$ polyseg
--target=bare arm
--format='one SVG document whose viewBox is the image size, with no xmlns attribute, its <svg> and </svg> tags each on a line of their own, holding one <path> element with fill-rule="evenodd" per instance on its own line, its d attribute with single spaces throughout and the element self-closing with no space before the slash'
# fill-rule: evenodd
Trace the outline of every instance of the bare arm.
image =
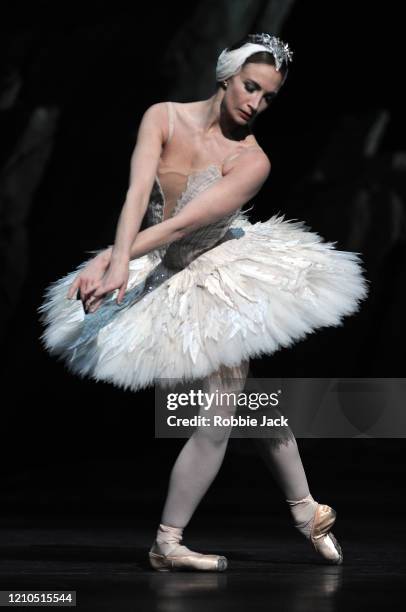
<svg viewBox="0 0 406 612">
<path fill-rule="evenodd" d="M 131 247 L 137 234 L 148 205 L 149 199 L 156 173 L 163 146 L 167 136 L 167 110 L 164 103 L 158 103 L 149 107 L 143 116 L 139 126 L 136 145 L 131 159 L 129 188 L 119 218 L 111 254 L 111 263 L 129 260 Z"/>
<path fill-rule="evenodd" d="M 251 200 L 260 189 L 268 176 L 271 168 L 270 160 L 261 152 L 247 152 L 241 155 L 231 170 L 216 183 L 194 198 L 175 216 L 139 232 L 130 249 L 130 260 L 139 257 L 161 246 L 169 244 L 185 236 L 199 228 L 213 223 L 236 210 Z"/>
<path fill-rule="evenodd" d="M 120 287 L 120 299 L 124 293 L 127 282 L 124 271 L 127 266 L 130 255 L 131 246 L 139 229 L 147 208 L 162 149 L 168 137 L 168 121 L 166 103 L 158 103 L 149 107 L 143 116 L 139 126 L 136 145 L 131 158 L 130 167 L 130 179 L 125 201 L 121 211 L 116 230 L 115 243 L 94 257 L 83 272 L 77 275 L 69 290 L 67 297 L 72 298 L 79 288 L 81 298 L 84 303 L 104 275 L 109 265 L 109 283 L 118 283 Z"/>
<path fill-rule="evenodd" d="M 130 172 L 129 185 L 123 207 L 121 211 L 117 226 L 114 244 L 99 252 L 96 257 L 106 265 L 110 264 L 112 260 L 128 257 L 130 249 L 128 245 L 133 243 L 146 211 L 163 146 L 168 137 L 167 116 L 167 111 L 164 107 L 164 103 L 157 103 L 148 108 L 143 116 L 138 129 L 137 139 L 130 163 Z"/>
</svg>

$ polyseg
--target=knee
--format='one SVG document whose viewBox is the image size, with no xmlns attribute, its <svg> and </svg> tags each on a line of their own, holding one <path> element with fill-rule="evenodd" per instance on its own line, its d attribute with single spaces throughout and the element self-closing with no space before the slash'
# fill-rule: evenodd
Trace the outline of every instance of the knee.
<svg viewBox="0 0 406 612">
<path fill-rule="evenodd" d="M 219 420 L 219 414 L 209 416 L 210 422 L 205 425 L 200 425 L 193 434 L 199 443 L 216 447 L 226 445 L 230 436 L 232 429 L 231 420 L 232 414 L 227 415 L 223 414 Z"/>
<path fill-rule="evenodd" d="M 283 435 L 276 436 L 255 438 L 252 440 L 255 446 L 260 453 L 277 453 L 282 451 L 286 454 L 287 452 L 296 453 L 298 452 L 298 447 L 296 439 L 290 427 L 288 427 L 283 431 Z"/>
</svg>

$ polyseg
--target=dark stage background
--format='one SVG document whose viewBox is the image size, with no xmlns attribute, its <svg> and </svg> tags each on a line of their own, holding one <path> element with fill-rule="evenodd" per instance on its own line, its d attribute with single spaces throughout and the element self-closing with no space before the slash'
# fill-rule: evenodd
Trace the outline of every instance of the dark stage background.
<svg viewBox="0 0 406 612">
<path fill-rule="evenodd" d="M 321 330 L 287 350 L 251 362 L 252 377 L 405 377 L 405 179 L 406 163 L 403 35 L 395 2 L 375 5 L 363 2 L 219 2 L 143 4 L 48 2 L 5 4 L 1 26 L 1 164 L 0 177 L 2 278 L 1 323 L 3 350 L 1 477 L 1 512 L 3 526 L 53 524 L 70 525 L 79 520 L 91 526 L 108 519 L 120 525 L 144 525 L 150 540 L 158 523 L 171 467 L 185 440 L 154 439 L 154 389 L 127 393 L 105 383 L 77 379 L 40 348 L 41 327 L 36 312 L 47 284 L 68 273 L 87 257 L 86 251 L 111 244 L 128 183 L 129 165 L 140 119 L 148 106 L 161 100 L 188 101 L 206 98 L 213 94 L 215 62 L 220 50 L 250 31 L 271 31 L 287 41 L 295 54 L 287 83 L 269 111 L 260 117 L 253 131 L 272 161 L 272 173 L 257 198 L 251 221 L 264 220 L 279 211 L 304 221 L 327 240 L 337 242 L 337 248 L 361 252 L 371 293 L 356 315 L 346 319 L 341 327 Z M 403 514 L 399 486 L 404 470 L 404 439 L 303 439 L 298 441 L 313 497 L 333 506 L 350 521 L 352 538 L 372 538 L 361 519 L 369 512 L 377 517 L 376 530 L 383 535 L 386 521 Z M 282 496 L 249 440 L 231 440 L 222 469 L 192 520 L 193 528 L 213 521 L 228 530 L 236 516 L 261 516 L 271 527 L 274 516 L 288 517 Z"/>
</svg>

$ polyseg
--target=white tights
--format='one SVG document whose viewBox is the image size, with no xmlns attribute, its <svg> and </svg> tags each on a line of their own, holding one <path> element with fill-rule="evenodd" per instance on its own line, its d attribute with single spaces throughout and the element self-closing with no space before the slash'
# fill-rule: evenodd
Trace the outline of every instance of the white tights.
<svg viewBox="0 0 406 612">
<path fill-rule="evenodd" d="M 164 543 L 168 533 L 175 534 L 176 541 L 180 541 L 183 530 L 189 522 L 195 510 L 216 476 L 223 461 L 232 427 L 202 426 L 197 428 L 184 445 L 171 471 L 167 495 L 161 518 L 161 523 L 156 541 Z M 289 431 L 289 438 L 278 444 L 276 439 L 268 438 L 254 438 L 254 443 L 283 493 L 290 507 L 295 525 L 303 534 L 309 537 L 315 509 L 317 505 L 310 494 L 308 484 L 296 441 L 293 432 Z M 230 368 L 223 366 L 216 372 L 204 379 L 200 388 L 206 392 L 233 392 L 237 395 L 244 387 L 249 367 L 249 361 L 244 361 L 238 366 Z M 227 417 L 234 415 L 237 407 L 226 400 L 215 405 L 215 413 Z M 208 416 L 202 406 L 199 415 Z M 209 414 L 213 417 L 213 406 Z"/>
</svg>

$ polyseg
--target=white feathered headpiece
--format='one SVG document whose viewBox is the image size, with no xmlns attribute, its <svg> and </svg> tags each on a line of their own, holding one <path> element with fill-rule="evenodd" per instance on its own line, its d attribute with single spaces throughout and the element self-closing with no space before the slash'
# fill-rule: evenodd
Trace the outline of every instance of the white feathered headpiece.
<svg viewBox="0 0 406 612">
<path fill-rule="evenodd" d="M 253 54 L 260 51 L 265 51 L 271 53 L 275 59 L 275 67 L 278 72 L 283 62 L 287 63 L 292 60 L 293 52 L 289 49 L 288 44 L 283 43 L 280 39 L 267 33 L 260 34 L 253 34 L 247 35 L 250 41 L 238 48 L 230 51 L 226 47 L 221 53 L 218 58 L 216 69 L 216 80 L 219 82 L 237 74 L 246 59 Z"/>
</svg>

